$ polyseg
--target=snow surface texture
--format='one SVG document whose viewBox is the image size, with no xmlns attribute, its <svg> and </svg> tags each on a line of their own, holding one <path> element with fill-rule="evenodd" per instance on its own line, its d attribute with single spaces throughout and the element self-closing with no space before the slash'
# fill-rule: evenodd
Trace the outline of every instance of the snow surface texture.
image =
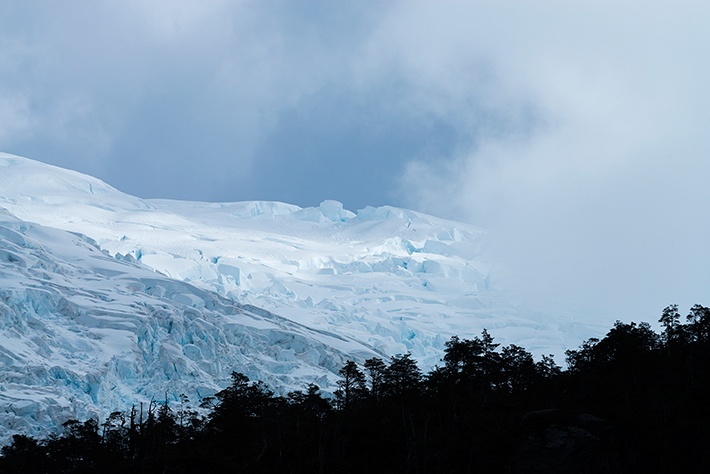
<svg viewBox="0 0 710 474">
<path fill-rule="evenodd" d="M 520 344 L 536 354 L 559 353 L 599 331 L 567 314 L 541 315 L 516 308 L 509 296 L 498 290 L 484 245 L 485 232 L 472 226 L 393 207 L 366 208 L 353 214 L 336 201 L 325 201 L 315 209 L 274 202 L 206 203 L 138 199 L 118 191 L 95 178 L 12 155 L 0 154 L 0 443 L 13 431 L 41 435 L 70 418 L 99 417 L 149 399 L 176 401 L 184 393 L 195 403 L 225 386 L 233 369 L 281 391 L 303 389 L 310 381 L 331 390 L 345 361 L 410 352 L 426 370 L 440 361 L 444 344 L 451 336 L 473 337 L 486 327 L 499 342 Z"/>
</svg>

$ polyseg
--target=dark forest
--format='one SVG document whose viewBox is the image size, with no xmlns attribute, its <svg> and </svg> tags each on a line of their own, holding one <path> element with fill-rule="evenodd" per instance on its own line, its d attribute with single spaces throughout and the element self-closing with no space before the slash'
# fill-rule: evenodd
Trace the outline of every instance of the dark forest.
<svg viewBox="0 0 710 474">
<path fill-rule="evenodd" d="M 177 402 L 158 401 L 111 414 L 106 420 L 70 420 L 63 425 L 63 433 L 40 440 L 18 434 L 0 452 L 0 473 L 190 473 L 194 472 L 293 473 L 561 473 L 710 472 L 710 308 L 696 305 L 683 317 L 675 304 L 662 310 L 660 334 L 647 323 L 616 323 L 602 339 L 588 339 L 576 350 L 566 351 L 565 370 L 548 355 L 537 362 L 523 347 L 512 345 L 501 347 L 487 331 L 472 339 L 450 338 L 440 365 L 424 374 L 409 354 L 396 355 L 387 360 L 372 358 L 359 365 L 351 361 L 344 364 L 334 397 L 325 397 L 315 384 L 279 397 L 262 383 L 234 372 L 231 384 L 212 398 L 199 401 L 201 411 L 185 398 Z"/>
</svg>

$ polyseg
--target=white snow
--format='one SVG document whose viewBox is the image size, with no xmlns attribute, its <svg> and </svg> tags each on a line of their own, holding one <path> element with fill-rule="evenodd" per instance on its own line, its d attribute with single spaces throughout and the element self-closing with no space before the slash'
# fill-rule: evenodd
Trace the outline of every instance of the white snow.
<svg viewBox="0 0 710 474">
<path fill-rule="evenodd" d="M 452 336 L 473 337 L 486 327 L 499 342 L 520 344 L 537 354 L 563 351 L 600 330 L 566 313 L 539 315 L 520 308 L 496 286 L 495 268 L 485 250 L 485 231 L 475 227 L 389 206 L 351 212 L 335 201 L 325 201 L 317 208 L 304 208 L 276 202 L 206 203 L 140 199 L 125 194 L 92 177 L 7 154 L 0 154 L 0 439 L 12 432 L 43 433 L 70 417 L 102 416 L 111 411 L 129 409 L 131 403 L 186 394 L 195 402 L 225 386 L 233 369 L 280 390 L 300 388 L 313 381 L 328 390 L 345 360 L 411 352 L 425 370 L 439 361 L 445 342 Z"/>
</svg>

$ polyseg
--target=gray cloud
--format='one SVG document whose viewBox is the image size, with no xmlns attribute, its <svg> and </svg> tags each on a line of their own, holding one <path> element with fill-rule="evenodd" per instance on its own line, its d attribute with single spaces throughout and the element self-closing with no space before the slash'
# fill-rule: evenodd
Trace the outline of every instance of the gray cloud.
<svg viewBox="0 0 710 474">
<path fill-rule="evenodd" d="M 710 144 L 705 130 L 710 102 L 706 23 L 710 8 L 699 2 L 582 2 L 548 1 L 254 2 L 165 0 L 146 2 L 5 2 L 0 5 L 0 149 L 90 173 L 125 191 L 140 196 L 208 200 L 276 199 L 310 206 L 325 198 L 339 199 L 351 208 L 390 202 L 476 223 L 493 229 L 495 251 L 507 260 L 508 274 L 521 275 L 515 286 L 543 307 L 551 301 L 567 299 L 594 312 L 647 317 L 673 301 L 688 306 L 708 295 L 707 211 Z"/>
<path fill-rule="evenodd" d="M 478 33 L 461 32 L 455 37 L 442 40 L 433 34 L 418 41 L 436 46 L 429 56 L 434 64 L 463 42 L 471 48 L 459 48 L 463 58 L 449 63 L 455 76 L 467 73 L 467 57 L 483 57 L 494 79 L 485 85 L 492 98 L 489 107 L 503 116 L 519 117 L 526 108 L 532 111 L 530 123 L 509 120 L 510 128 L 481 134 L 476 146 L 444 162 L 420 160 L 410 163 L 403 178 L 411 204 L 454 217 L 461 215 L 496 230 L 495 251 L 508 259 L 509 270 L 522 278 L 516 284 L 543 307 L 553 300 L 569 300 L 586 310 L 620 318 L 652 318 L 666 305 L 677 301 L 686 307 L 708 296 L 707 212 L 710 191 L 704 182 L 710 174 L 710 142 L 702 131 L 710 94 L 705 86 L 710 72 L 702 57 L 709 38 L 698 18 L 708 15 L 707 7 L 691 3 L 638 6 L 595 2 L 587 5 L 556 3 L 549 9 L 520 3 L 506 12 L 507 3 L 489 8 L 473 7 L 450 18 L 474 19 L 467 25 Z M 478 97 L 481 88 L 461 89 L 459 77 L 450 86 L 464 97 Z M 424 4 L 418 18 L 423 22 L 436 15 Z M 415 64 L 422 59 L 412 50 Z M 444 80 L 438 87 L 450 91 Z"/>
<path fill-rule="evenodd" d="M 350 76 L 349 60 L 362 42 L 371 13 L 354 3 L 313 2 L 296 5 L 286 2 L 101 2 L 83 3 L 3 5 L 0 10 L 3 75 L 0 82 L 3 91 L 0 103 L 0 148 L 94 174 L 131 193 L 146 196 L 181 197 L 191 199 L 250 199 L 244 186 L 257 181 L 268 187 L 268 179 L 253 150 L 278 126 L 283 110 L 297 107 L 303 97 Z"/>
</svg>

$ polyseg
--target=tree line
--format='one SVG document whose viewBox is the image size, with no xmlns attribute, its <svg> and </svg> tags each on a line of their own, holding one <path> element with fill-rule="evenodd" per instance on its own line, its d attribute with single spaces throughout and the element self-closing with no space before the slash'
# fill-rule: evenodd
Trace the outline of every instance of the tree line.
<svg viewBox="0 0 710 474">
<path fill-rule="evenodd" d="M 71 420 L 65 423 L 63 433 L 40 440 L 18 434 L 1 450 L 0 473 L 155 473 L 229 472 L 338 473 L 386 472 L 397 473 L 509 473 L 710 472 L 710 455 L 705 447 L 710 439 L 710 309 L 696 304 L 684 319 L 675 304 L 662 311 L 660 334 L 647 323 L 615 323 L 603 339 L 587 339 L 577 350 L 567 350 L 565 371 L 549 355 L 536 362 L 527 350 L 514 344 L 501 347 L 487 331 L 471 339 L 452 337 L 446 344 L 441 364 L 425 375 L 410 354 L 394 355 L 388 360 L 373 357 L 360 365 L 350 360 L 342 367 L 334 396 L 326 398 L 315 384 L 279 397 L 262 383 L 233 372 L 230 386 L 201 402 L 202 410 L 196 410 L 184 396 L 177 402 L 154 402 L 109 415 L 104 422 Z"/>
</svg>

